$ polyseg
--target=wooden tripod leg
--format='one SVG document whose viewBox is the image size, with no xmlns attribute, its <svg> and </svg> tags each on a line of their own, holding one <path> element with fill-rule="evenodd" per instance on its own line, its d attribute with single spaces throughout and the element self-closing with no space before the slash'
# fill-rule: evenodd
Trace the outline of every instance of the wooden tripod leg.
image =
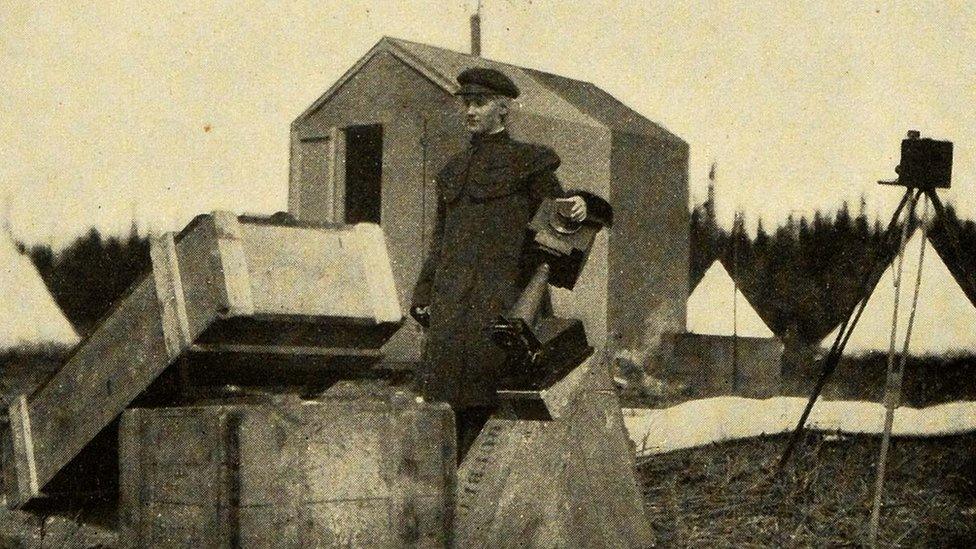
<svg viewBox="0 0 976 549">
<path fill-rule="evenodd" d="M 791 435 L 776 467 L 775 476 L 781 475 L 805 430 L 805 424 L 821 392 L 839 363 L 841 355 L 846 344 L 863 311 L 867 300 L 860 300 L 852 309 L 841 324 L 836 338 L 831 348 L 823 362 L 823 368 L 798 422 Z M 902 198 L 891 218 L 882 239 L 885 244 L 894 236 L 898 220 L 902 211 L 916 193 L 912 209 L 922 191 L 917 191 L 912 188 L 908 188 Z M 869 285 L 880 276 L 886 266 L 879 263 L 861 281 L 861 287 L 865 294 L 870 291 Z"/>
<path fill-rule="evenodd" d="M 895 278 L 896 290 L 893 307 L 891 336 L 887 364 L 886 380 L 884 396 L 885 418 L 877 466 L 875 490 L 869 527 L 869 542 L 871 547 L 877 547 L 884 482 L 886 471 L 886 464 L 895 412 L 900 400 L 904 366 L 906 362 L 909 342 L 919 293 L 924 255 L 924 240 L 922 246 L 922 254 L 919 258 L 917 275 L 911 312 L 908 320 L 903 351 L 900 357 L 896 355 L 897 347 L 899 302 L 901 294 L 905 246 L 910 232 L 909 223 L 907 219 L 903 226 L 899 243 Z M 921 230 L 925 232 L 924 224 Z"/>
</svg>

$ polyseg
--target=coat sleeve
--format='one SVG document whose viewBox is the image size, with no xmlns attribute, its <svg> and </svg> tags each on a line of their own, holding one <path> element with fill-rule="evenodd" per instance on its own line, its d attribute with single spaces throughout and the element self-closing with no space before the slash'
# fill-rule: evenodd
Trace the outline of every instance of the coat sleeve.
<svg viewBox="0 0 976 549">
<path fill-rule="evenodd" d="M 433 281 L 440 257 L 444 226 L 445 210 L 445 205 L 438 185 L 437 209 L 434 230 L 431 237 L 431 243 L 428 255 L 425 261 L 413 291 L 411 307 L 425 307 L 431 304 Z"/>
<path fill-rule="evenodd" d="M 544 198 L 550 197 L 557 198 L 566 197 L 567 195 L 555 173 L 561 162 L 560 158 L 553 150 L 543 146 L 536 146 L 532 151 L 528 182 L 529 186 L 528 190 L 533 204 L 533 209 L 537 208 Z"/>
</svg>

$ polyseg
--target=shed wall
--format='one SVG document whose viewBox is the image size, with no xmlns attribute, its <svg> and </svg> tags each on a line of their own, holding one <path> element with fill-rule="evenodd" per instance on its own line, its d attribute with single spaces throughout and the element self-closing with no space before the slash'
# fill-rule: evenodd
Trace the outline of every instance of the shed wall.
<svg viewBox="0 0 976 549">
<path fill-rule="evenodd" d="M 660 140 L 647 136 L 614 132 L 612 146 L 610 200 L 615 210 L 614 226 L 609 239 L 609 302 L 608 321 L 611 334 L 618 337 L 622 346 L 646 352 L 655 348 L 663 332 L 684 332 L 686 320 L 686 305 L 688 294 L 689 232 L 688 193 L 688 148 L 686 144 Z"/>
<path fill-rule="evenodd" d="M 783 352 L 783 344 L 777 338 L 756 338 L 669 333 L 662 335 L 660 351 L 661 375 L 667 380 L 687 385 L 689 398 L 701 398 L 724 395 L 764 398 L 779 394 L 781 387 L 781 360 Z"/>
</svg>

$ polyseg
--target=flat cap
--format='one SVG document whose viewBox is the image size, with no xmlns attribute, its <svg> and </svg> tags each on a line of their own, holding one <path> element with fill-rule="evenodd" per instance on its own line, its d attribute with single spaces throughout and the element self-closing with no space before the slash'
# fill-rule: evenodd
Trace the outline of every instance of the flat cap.
<svg viewBox="0 0 976 549">
<path fill-rule="evenodd" d="M 473 67 L 462 71 L 456 79 L 460 87 L 455 95 L 486 94 L 494 94 L 506 96 L 514 99 L 520 94 L 519 89 L 510 78 L 498 70 L 480 67 Z"/>
</svg>

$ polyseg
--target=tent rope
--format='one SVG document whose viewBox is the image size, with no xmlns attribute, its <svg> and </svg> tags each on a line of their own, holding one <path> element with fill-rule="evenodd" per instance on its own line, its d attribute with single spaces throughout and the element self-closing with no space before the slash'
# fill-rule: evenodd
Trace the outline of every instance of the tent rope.
<svg viewBox="0 0 976 549">
<path fill-rule="evenodd" d="M 906 327 L 906 331 L 901 354 L 896 360 L 897 320 L 905 242 L 907 237 L 909 220 L 906 220 L 902 233 L 898 255 L 898 265 L 894 279 L 895 290 L 891 337 L 889 349 L 884 400 L 885 408 L 885 420 L 878 460 L 876 478 L 869 533 L 871 548 L 877 547 L 877 543 L 886 466 L 895 411 L 900 404 L 904 371 L 907 360 L 911 335 L 918 304 L 927 238 L 928 212 L 928 196 L 924 197 L 922 218 L 920 224 L 921 244 L 912 302 Z"/>
</svg>

